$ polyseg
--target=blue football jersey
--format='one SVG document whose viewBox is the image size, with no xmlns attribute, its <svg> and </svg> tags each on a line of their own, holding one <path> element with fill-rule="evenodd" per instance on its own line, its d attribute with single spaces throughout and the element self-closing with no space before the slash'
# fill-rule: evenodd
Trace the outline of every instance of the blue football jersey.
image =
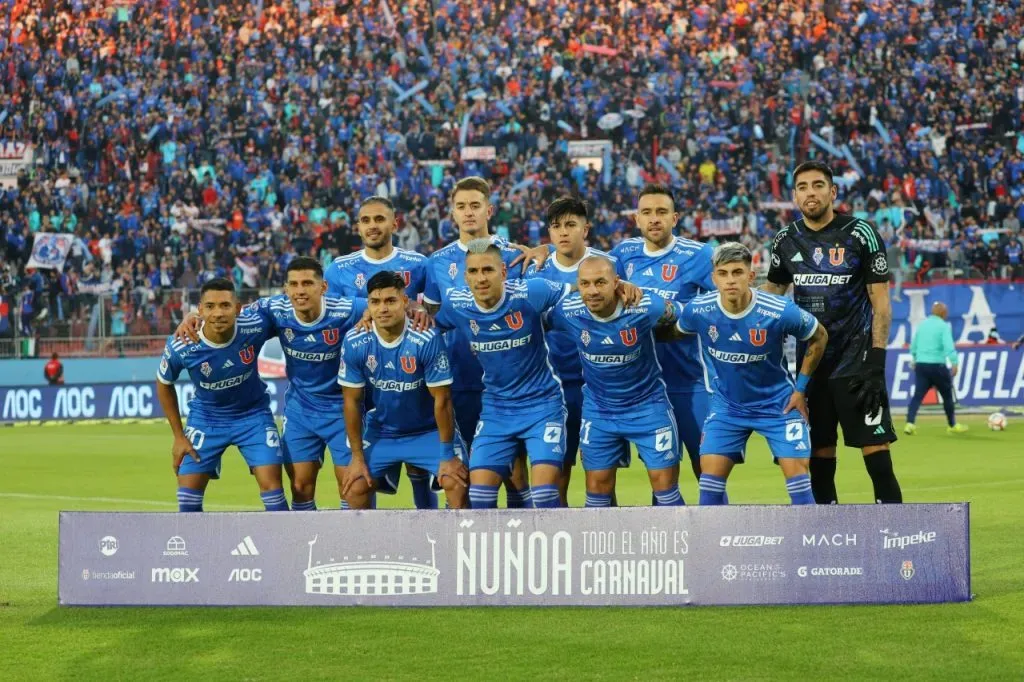
<svg viewBox="0 0 1024 682">
<path fill-rule="evenodd" d="M 468 286 L 465 279 L 465 262 L 468 248 L 461 242 L 457 241 L 438 250 L 429 257 L 427 265 L 426 287 L 423 293 L 424 303 L 440 304 L 451 290 Z M 470 338 L 462 333 L 459 328 L 445 335 L 445 339 L 452 360 L 454 377 L 453 390 L 472 391 L 480 391 L 483 387 L 481 376 L 483 371 L 477 359 L 469 349 Z M 492 235 L 492 242 L 501 249 L 503 261 L 507 266 L 519 255 L 519 251 L 509 246 L 506 240 Z M 508 269 L 508 279 L 518 279 L 521 273 L 520 266 Z"/>
<path fill-rule="evenodd" d="M 257 358 L 265 342 L 274 335 L 273 327 L 258 315 L 242 314 L 237 318 L 234 336 L 225 344 L 214 344 L 200 331 L 200 342 L 194 344 L 178 342 L 172 336 L 167 340 L 156 378 L 163 384 L 173 384 L 183 370 L 187 371 L 196 393 L 189 404 L 189 413 L 208 421 L 229 421 L 270 409 L 266 384 L 259 377 Z"/>
<path fill-rule="evenodd" d="M 483 369 L 483 410 L 512 415 L 519 411 L 543 404 L 564 402 L 560 384 L 548 359 L 548 351 L 543 332 L 542 315 L 558 303 L 569 292 L 570 286 L 540 279 L 506 281 L 502 298 L 492 310 L 481 310 L 468 288 L 450 290 L 435 320 L 441 328 L 457 330 L 469 340 L 470 351 L 476 355 Z"/>
<path fill-rule="evenodd" d="M 789 299 L 755 290 L 750 304 L 744 312 L 735 315 L 728 313 L 722 308 L 717 291 L 695 298 L 685 306 L 677 325 L 680 331 L 699 336 L 702 342 L 706 361 L 714 366 L 714 400 L 724 402 L 730 409 L 746 414 L 768 413 L 776 416 L 783 409 L 794 389 L 784 352 L 786 335 L 792 335 L 804 342 L 813 335 L 818 323 L 814 316 L 800 308 Z"/>
<path fill-rule="evenodd" d="M 711 279 L 713 248 L 709 245 L 676 236 L 673 242 L 658 252 L 648 252 L 643 238 L 632 238 L 624 240 L 612 250 L 611 255 L 617 258 L 617 269 L 620 277 L 640 287 L 654 296 L 685 303 L 700 293 L 716 289 Z M 670 393 L 683 393 L 712 389 L 707 373 L 702 365 L 701 353 L 697 339 L 687 338 L 680 341 L 658 344 L 657 352 Z"/>
<path fill-rule="evenodd" d="M 331 411 L 340 410 L 343 403 L 342 393 L 337 383 L 341 343 L 344 336 L 361 318 L 366 309 L 366 299 L 328 296 L 321 300 L 322 311 L 320 317 L 307 325 L 296 318 L 294 308 L 286 295 L 278 295 L 262 298 L 247 307 L 246 313 L 260 316 L 279 337 L 285 357 L 286 369 L 289 384 L 286 401 L 297 400 L 305 407 L 315 410 L 323 409 L 328 403 Z"/>
<path fill-rule="evenodd" d="M 352 329 L 344 338 L 341 361 L 338 370 L 337 381 L 341 386 L 364 387 L 370 383 L 374 408 L 366 414 L 366 425 L 384 437 L 408 436 L 437 430 L 434 414 L 434 401 L 427 387 L 450 385 L 453 381 L 449 359 L 442 335 L 437 331 L 416 332 L 407 326 L 402 335 L 391 344 L 384 341 L 375 333 Z"/>
<path fill-rule="evenodd" d="M 583 372 L 576 343 L 571 333 L 559 328 L 552 328 L 546 336 L 550 352 L 550 360 L 561 382 L 583 381 Z M 578 267 L 581 260 L 572 266 L 567 267 L 559 264 L 553 252 L 539 271 L 533 264 L 526 271 L 525 278 L 540 278 L 564 284 L 576 284 Z M 614 258 L 602 251 L 588 247 L 584 257 L 599 256 L 608 258 L 614 262 Z"/>
<path fill-rule="evenodd" d="M 427 271 L 427 258 L 421 254 L 395 247 L 390 256 L 379 260 L 371 259 L 362 249 L 354 253 L 338 257 L 325 269 L 324 278 L 328 285 L 328 295 L 367 298 L 366 284 L 372 276 L 382 271 L 392 271 L 400 273 L 405 281 L 407 295 L 414 300 L 424 291 Z"/>
<path fill-rule="evenodd" d="M 612 316 L 607 319 L 596 317 L 585 305 L 577 292 L 566 298 L 554 308 L 550 316 L 552 328 L 570 339 L 582 360 L 582 369 L 585 382 L 583 390 L 586 404 L 613 417 L 620 417 L 654 402 L 668 404 L 667 388 L 658 362 L 653 330 L 665 313 L 665 300 L 644 295 L 638 305 L 626 308 L 620 305 Z M 679 312 L 683 304 L 673 303 Z"/>
</svg>

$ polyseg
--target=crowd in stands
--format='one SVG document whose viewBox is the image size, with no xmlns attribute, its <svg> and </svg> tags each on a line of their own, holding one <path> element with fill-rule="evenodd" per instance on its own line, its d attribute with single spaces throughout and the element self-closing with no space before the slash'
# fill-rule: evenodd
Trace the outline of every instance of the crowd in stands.
<svg viewBox="0 0 1024 682">
<path fill-rule="evenodd" d="M 21 143 L 32 145 L 33 157 L 0 187 L 0 289 L 15 325 L 27 334 L 63 319 L 102 333 L 165 333 L 181 312 L 183 290 L 224 274 L 249 291 L 279 286 L 287 260 L 301 254 L 328 260 L 360 247 L 352 217 L 362 198 L 387 194 L 399 209 L 398 245 L 428 253 L 456 237 L 445 200 L 457 177 L 476 173 L 492 180 L 496 232 L 530 245 L 545 240 L 544 206 L 559 194 L 577 192 L 594 206 L 592 244 L 605 250 L 633 232 L 630 213 L 637 190 L 650 180 L 672 186 L 681 215 L 679 232 L 701 240 L 742 239 L 763 262 L 774 230 L 794 218 L 788 170 L 807 158 L 825 159 L 835 170 L 843 209 L 873 221 L 890 245 L 889 257 L 900 278 L 1021 276 L 1024 214 L 1024 75 L 1024 10 L 1021 0 L 626 0 L 204 0 L 0 0 L 0 166 L 16 168 Z M 63 272 L 25 270 L 37 232 L 69 232 L 76 237 Z M 611 153 L 578 164 L 571 141 L 611 140 Z M 464 160 L 463 147 L 495 149 Z"/>
</svg>

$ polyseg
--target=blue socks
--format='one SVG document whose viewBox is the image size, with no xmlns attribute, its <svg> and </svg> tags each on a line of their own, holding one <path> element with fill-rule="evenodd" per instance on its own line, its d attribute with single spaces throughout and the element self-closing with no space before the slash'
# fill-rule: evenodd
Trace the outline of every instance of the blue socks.
<svg viewBox="0 0 1024 682">
<path fill-rule="evenodd" d="M 678 484 L 668 489 L 661 491 L 654 491 L 656 506 L 684 506 L 684 502 L 678 487 Z"/>
<path fill-rule="evenodd" d="M 183 487 L 177 488 L 177 499 L 179 508 L 179 512 L 203 512 L 203 505 L 204 491 Z"/>
<path fill-rule="evenodd" d="M 341 498 L 339 508 L 342 510 L 348 510 L 351 508 L 350 507 L 347 501 Z"/>
<path fill-rule="evenodd" d="M 285 511 L 289 510 L 288 504 L 284 494 L 283 489 L 279 488 L 278 489 L 259 493 L 266 511 Z"/>
<path fill-rule="evenodd" d="M 497 502 L 499 486 L 491 486 L 472 484 L 471 482 L 469 490 L 470 507 L 474 509 L 493 509 L 497 508 Z"/>
<path fill-rule="evenodd" d="M 702 506 L 714 506 L 726 504 L 725 498 L 726 482 L 725 478 L 720 477 L 709 474 L 701 474 L 699 481 L 699 504 Z"/>
<path fill-rule="evenodd" d="M 293 511 L 316 511 L 317 507 L 315 501 L 316 500 L 311 500 L 303 502 L 301 501 L 294 501 L 293 499 L 292 508 Z"/>
<path fill-rule="evenodd" d="M 551 485 L 541 485 L 533 486 L 532 491 L 532 499 L 535 508 L 556 508 L 560 507 L 560 500 L 559 487 L 556 483 Z"/>
<path fill-rule="evenodd" d="M 506 484 L 506 494 L 507 508 L 511 509 L 518 508 L 530 508 L 534 506 L 532 497 L 531 488 L 527 487 L 522 490 L 517 490 Z"/>
<path fill-rule="evenodd" d="M 431 488 L 429 474 L 423 473 L 413 473 L 409 472 L 408 477 L 412 486 L 414 504 L 417 509 L 438 509 L 438 499 L 437 495 Z"/>
<path fill-rule="evenodd" d="M 786 479 L 786 487 L 793 505 L 801 505 L 814 504 L 815 502 L 812 491 L 810 479 L 809 475 L 803 474 Z"/>
<path fill-rule="evenodd" d="M 586 495 L 585 507 L 591 508 L 602 507 L 612 507 L 612 495 L 608 494 L 608 495 L 590 492 L 588 491 Z"/>
</svg>

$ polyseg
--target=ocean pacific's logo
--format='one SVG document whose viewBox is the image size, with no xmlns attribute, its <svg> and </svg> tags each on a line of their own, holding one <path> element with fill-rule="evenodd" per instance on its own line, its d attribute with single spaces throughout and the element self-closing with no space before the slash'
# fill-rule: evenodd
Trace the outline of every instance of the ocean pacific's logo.
<svg viewBox="0 0 1024 682">
<path fill-rule="evenodd" d="M 348 555 L 338 562 L 332 556 L 327 564 L 313 563 L 313 548 L 317 541 L 318 535 L 310 541 L 307 568 L 303 573 L 305 580 L 305 590 L 307 594 L 368 597 L 425 594 L 438 593 L 438 579 L 440 572 L 436 567 L 435 541 L 428 535 L 427 540 L 430 544 L 431 554 L 429 563 L 413 557 L 407 561 L 404 556 L 358 555 L 351 559 Z"/>
</svg>

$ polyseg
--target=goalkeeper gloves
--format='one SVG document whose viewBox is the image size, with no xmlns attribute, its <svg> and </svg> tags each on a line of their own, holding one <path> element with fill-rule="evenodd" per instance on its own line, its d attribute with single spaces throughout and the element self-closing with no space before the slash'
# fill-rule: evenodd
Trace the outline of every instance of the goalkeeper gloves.
<svg viewBox="0 0 1024 682">
<path fill-rule="evenodd" d="M 855 396 L 857 403 L 862 409 L 866 415 L 872 416 L 880 414 L 881 409 L 888 404 L 885 382 L 885 349 L 877 348 L 872 348 L 867 351 L 864 370 L 862 374 L 852 377 L 849 384 L 851 391 Z"/>
</svg>

